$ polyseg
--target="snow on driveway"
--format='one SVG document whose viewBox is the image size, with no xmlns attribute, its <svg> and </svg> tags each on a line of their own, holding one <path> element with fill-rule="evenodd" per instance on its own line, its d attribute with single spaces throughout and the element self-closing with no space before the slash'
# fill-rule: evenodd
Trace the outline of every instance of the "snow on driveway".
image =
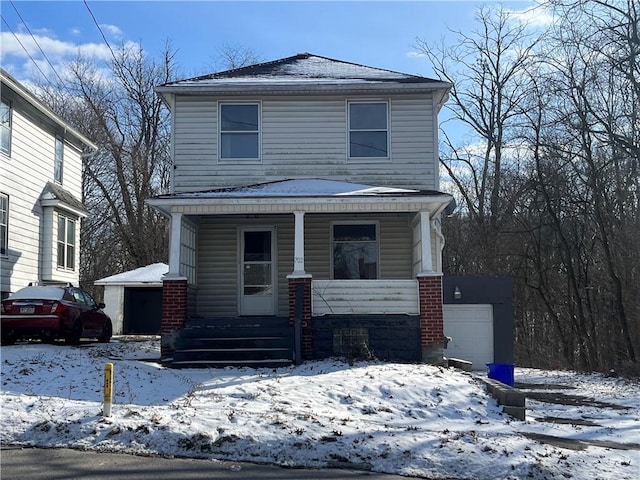
<svg viewBox="0 0 640 480">
<path fill-rule="evenodd" d="M 2 443 L 46 447 L 67 447 L 91 450 L 246 461 L 300 467 L 348 467 L 427 478 L 470 479 L 637 479 L 640 471 L 640 384 L 621 379 L 516 368 L 516 381 L 530 384 L 531 392 L 543 391 L 590 397 L 612 405 L 610 409 L 602 406 L 553 404 L 527 399 L 527 420 L 523 423 L 501 413 L 501 409 L 473 375 L 436 366 L 374 362 L 349 364 L 336 360 L 306 362 L 302 365 L 275 369 L 226 368 L 222 369 L 168 369 L 159 363 L 159 341 L 113 342 L 109 344 L 84 344 L 79 347 L 37 344 L 19 344 L 1 348 L 2 383 L 0 419 Z M 106 362 L 115 364 L 114 401 L 111 417 L 102 417 L 103 373 Z M 578 442 L 568 448 L 532 439 L 559 436 Z"/>
</svg>

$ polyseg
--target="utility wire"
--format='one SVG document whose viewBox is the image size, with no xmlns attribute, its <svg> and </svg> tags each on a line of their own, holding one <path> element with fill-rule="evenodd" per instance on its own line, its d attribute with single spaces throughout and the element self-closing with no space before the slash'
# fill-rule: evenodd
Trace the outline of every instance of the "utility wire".
<svg viewBox="0 0 640 480">
<path fill-rule="evenodd" d="M 34 42 L 51 68 L 53 72 L 56 76 L 62 85 L 64 85 L 64 82 L 42 48 L 29 28 L 27 24 L 19 12 L 14 3 L 13 0 L 10 0 L 10 3 L 14 10 L 25 27 L 29 33 Z"/>
<path fill-rule="evenodd" d="M 24 45 L 16 34 L 11 28 L 4 16 L 0 15 L 4 23 L 17 41 L 21 46 L 25 52 L 42 75 L 47 82 L 52 86 L 52 83 L 47 76 L 43 71 Z"/>
<path fill-rule="evenodd" d="M 83 2 L 91 16 L 103 39 L 108 48 L 111 53 L 111 55 L 115 62 L 117 62 L 117 60 L 113 50 L 108 41 L 104 33 L 91 9 L 88 4 L 87 0 L 83 0 Z"/>
</svg>

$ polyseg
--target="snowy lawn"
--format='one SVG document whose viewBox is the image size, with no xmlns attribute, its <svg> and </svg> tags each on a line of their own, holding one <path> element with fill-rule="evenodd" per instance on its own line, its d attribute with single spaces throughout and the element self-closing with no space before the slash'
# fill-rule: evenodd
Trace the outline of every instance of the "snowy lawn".
<svg viewBox="0 0 640 480">
<path fill-rule="evenodd" d="M 114 342 L 107 344 L 84 344 L 78 347 L 38 344 L 20 344 L 1 348 L 2 383 L 0 419 L 2 427 L 0 439 L 3 444 L 75 448 L 119 452 L 168 455 L 266 463 L 300 467 L 349 467 L 427 478 L 494 479 L 637 479 L 640 472 L 640 384 L 621 379 L 516 368 L 516 382 L 536 384 L 558 384 L 575 387 L 570 390 L 552 387 L 543 391 L 585 396 L 612 404 L 608 406 L 565 406 L 527 399 L 527 422 L 510 419 L 472 375 L 433 366 L 368 362 L 351 365 L 336 360 L 307 362 L 301 366 L 275 369 L 169 369 L 159 364 L 159 342 Z M 104 364 L 114 363 L 114 403 L 111 417 L 102 417 Z M 577 447 L 566 448 L 532 440 L 532 434 L 583 440 Z M 570 419 L 563 423 L 549 418 Z"/>
</svg>

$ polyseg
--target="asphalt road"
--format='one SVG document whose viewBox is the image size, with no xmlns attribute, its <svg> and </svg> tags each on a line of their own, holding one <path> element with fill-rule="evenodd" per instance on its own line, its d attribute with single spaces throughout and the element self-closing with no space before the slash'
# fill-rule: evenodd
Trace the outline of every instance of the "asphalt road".
<svg viewBox="0 0 640 480">
<path fill-rule="evenodd" d="M 82 479 L 135 480 L 248 479 L 265 479 L 270 480 L 283 479 L 317 480 L 332 479 L 406 480 L 406 477 L 353 470 L 331 469 L 295 469 L 236 462 L 143 456 L 62 449 L 46 449 L 11 447 L 3 446 L 0 450 L 0 479 L 5 480 L 72 480 Z"/>
</svg>

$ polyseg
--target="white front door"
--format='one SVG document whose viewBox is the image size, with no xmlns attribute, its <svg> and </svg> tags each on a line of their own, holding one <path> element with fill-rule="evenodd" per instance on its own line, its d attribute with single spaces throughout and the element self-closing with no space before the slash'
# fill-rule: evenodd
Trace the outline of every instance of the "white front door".
<svg viewBox="0 0 640 480">
<path fill-rule="evenodd" d="M 271 227 L 241 228 L 240 235 L 240 315 L 276 315 L 277 276 L 275 256 L 275 229 Z"/>
</svg>

